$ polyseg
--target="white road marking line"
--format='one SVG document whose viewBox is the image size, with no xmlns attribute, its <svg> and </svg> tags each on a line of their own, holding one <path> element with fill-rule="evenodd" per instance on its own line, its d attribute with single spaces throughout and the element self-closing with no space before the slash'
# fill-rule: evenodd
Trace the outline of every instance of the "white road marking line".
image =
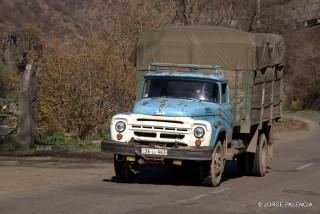
<svg viewBox="0 0 320 214">
<path fill-rule="evenodd" d="M 297 168 L 296 169 L 296 170 L 300 170 L 310 166 L 314 165 L 314 163 L 308 163 L 308 164 L 301 166 Z"/>
<path fill-rule="evenodd" d="M 216 194 L 229 190 L 229 187 L 228 187 L 218 190 L 210 192 L 210 194 Z"/>
<path fill-rule="evenodd" d="M 181 200 L 177 201 L 177 203 L 183 203 L 193 201 L 204 197 L 208 195 L 209 194 L 202 194 L 200 195 L 199 195 L 189 199 Z"/>
<path fill-rule="evenodd" d="M 201 194 L 189 199 L 181 200 L 180 200 L 175 203 L 184 203 L 194 201 L 207 196 L 210 194 L 217 194 L 223 192 L 227 190 L 229 190 L 228 186 L 227 188 L 225 188 L 218 190 L 203 194 Z"/>
</svg>

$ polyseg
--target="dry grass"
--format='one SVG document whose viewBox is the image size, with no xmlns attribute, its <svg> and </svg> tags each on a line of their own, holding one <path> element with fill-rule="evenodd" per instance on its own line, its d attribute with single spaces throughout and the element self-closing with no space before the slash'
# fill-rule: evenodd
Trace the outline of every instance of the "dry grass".
<svg viewBox="0 0 320 214">
<path fill-rule="evenodd" d="M 308 129 L 308 125 L 307 123 L 303 121 L 290 118 L 283 118 L 282 122 L 277 123 L 273 125 L 273 132 L 285 132 L 300 131 L 304 131 Z"/>
</svg>

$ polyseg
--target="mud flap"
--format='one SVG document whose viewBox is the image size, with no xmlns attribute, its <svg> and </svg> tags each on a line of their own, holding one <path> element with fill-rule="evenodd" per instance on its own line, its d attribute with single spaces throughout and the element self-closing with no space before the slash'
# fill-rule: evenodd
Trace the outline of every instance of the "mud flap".
<svg viewBox="0 0 320 214">
<path fill-rule="evenodd" d="M 269 160 L 272 160 L 273 156 L 273 143 L 272 142 L 268 142 L 268 156 Z"/>
<path fill-rule="evenodd" d="M 257 144 L 259 135 L 259 129 L 257 129 L 254 134 L 246 150 L 248 152 L 252 153 L 256 153 Z"/>
</svg>

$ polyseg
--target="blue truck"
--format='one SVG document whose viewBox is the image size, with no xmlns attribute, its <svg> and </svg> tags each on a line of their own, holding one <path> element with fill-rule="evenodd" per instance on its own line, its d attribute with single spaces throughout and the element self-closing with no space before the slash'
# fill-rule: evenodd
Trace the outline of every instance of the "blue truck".
<svg viewBox="0 0 320 214">
<path fill-rule="evenodd" d="M 281 88 L 281 79 L 284 67 L 283 60 L 284 45 L 281 36 L 269 34 L 254 34 L 226 28 L 214 27 L 170 27 L 142 33 L 138 41 L 136 61 L 137 70 L 136 83 L 136 101 L 131 112 L 117 114 L 112 119 L 110 126 L 111 140 L 103 140 L 101 144 L 102 152 L 114 152 L 114 167 L 116 176 L 119 181 L 126 182 L 133 181 L 140 168 L 149 165 L 177 166 L 197 169 L 202 183 L 211 186 L 219 186 L 227 158 L 237 160 L 239 170 L 242 174 L 258 176 L 264 176 L 267 171 L 268 161 L 272 156 L 272 141 L 270 136 L 272 124 L 281 118 L 282 109 Z"/>
</svg>

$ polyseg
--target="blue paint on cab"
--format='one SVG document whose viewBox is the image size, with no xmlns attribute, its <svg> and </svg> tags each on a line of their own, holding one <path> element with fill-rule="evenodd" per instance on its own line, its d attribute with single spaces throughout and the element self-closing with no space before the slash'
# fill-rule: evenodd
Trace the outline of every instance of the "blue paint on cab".
<svg viewBox="0 0 320 214">
<path fill-rule="evenodd" d="M 158 97 L 160 98 L 145 98 L 137 101 L 132 111 L 133 113 L 149 115 L 159 115 L 163 116 L 182 117 L 210 116 L 215 115 L 219 106 L 218 104 L 210 102 L 187 99 Z"/>
<path fill-rule="evenodd" d="M 219 85 L 220 99 L 218 103 L 189 99 L 160 97 L 154 98 L 142 98 L 136 102 L 132 111 L 134 113 L 148 115 L 154 115 L 178 117 L 189 117 L 196 120 L 201 120 L 208 121 L 212 128 L 212 135 L 210 143 L 210 146 L 214 147 L 220 134 L 222 134 L 226 137 L 228 141 L 232 139 L 233 122 L 230 92 L 228 82 L 222 73 L 209 74 L 196 71 L 179 72 L 173 71 L 159 71 L 155 72 L 149 72 L 145 75 L 145 79 L 158 78 L 168 78 L 191 79 L 207 81 L 215 81 Z M 228 98 L 224 101 L 221 99 L 222 95 L 222 89 L 223 85 L 226 85 L 225 93 L 227 93 Z"/>
</svg>

